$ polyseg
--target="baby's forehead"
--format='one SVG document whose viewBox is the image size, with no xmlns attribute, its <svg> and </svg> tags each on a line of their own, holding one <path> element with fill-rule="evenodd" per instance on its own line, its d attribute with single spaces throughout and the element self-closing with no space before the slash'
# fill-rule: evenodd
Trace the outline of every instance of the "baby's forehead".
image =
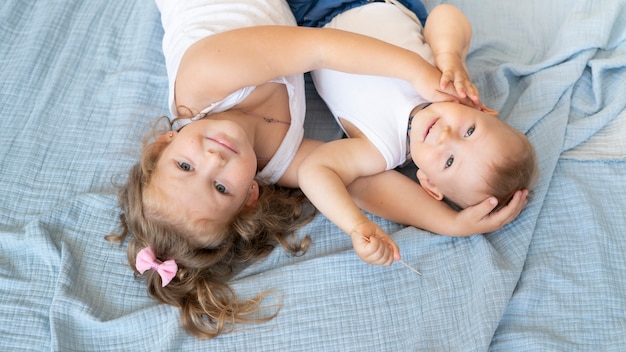
<svg viewBox="0 0 626 352">
<path fill-rule="evenodd" d="M 470 156 L 468 160 L 464 160 L 464 165 L 468 166 L 456 174 L 456 179 L 451 182 L 450 192 L 444 195 L 449 199 L 462 208 L 478 204 L 492 195 L 491 181 L 496 175 L 496 165 L 502 161 L 495 152 L 493 153 L 487 153 L 482 155 L 475 153 Z"/>
<path fill-rule="evenodd" d="M 457 186 L 453 192 L 446 196 L 449 200 L 453 202 L 458 206 L 462 208 L 478 204 L 488 198 L 491 194 L 488 183 L 484 180 L 478 179 L 473 182 L 471 181 L 467 181 L 463 183 L 457 183 Z"/>
</svg>

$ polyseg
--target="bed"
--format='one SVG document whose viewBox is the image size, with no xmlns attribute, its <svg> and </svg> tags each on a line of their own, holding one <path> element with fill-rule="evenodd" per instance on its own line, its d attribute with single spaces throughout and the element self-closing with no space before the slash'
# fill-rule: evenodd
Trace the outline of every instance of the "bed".
<svg viewBox="0 0 626 352">
<path fill-rule="evenodd" d="M 463 10 L 475 28 L 467 65 L 487 105 L 501 112 L 501 118 L 529 135 L 538 152 L 541 174 L 528 205 L 517 219 L 495 233 L 452 239 L 371 216 L 394 236 L 406 262 L 422 271 L 422 277 L 396 262 L 391 268 L 366 265 L 357 258 L 347 237 L 320 214 L 297 235 L 312 235 L 312 249 L 301 257 L 290 257 L 279 249 L 236 275 L 231 283 L 244 298 L 272 288 L 279 292 L 282 308 L 276 319 L 210 340 L 200 340 L 186 333 L 179 325 L 178 309 L 156 303 L 146 295 L 144 284 L 134 279 L 126 259 L 125 248 L 105 241 L 103 237 L 118 227 L 115 187 L 138 157 L 139 141 L 157 117 L 167 114 L 167 78 L 161 50 L 162 32 L 158 10 L 152 1 L 58 0 L 43 1 L 3 0 L 0 10 L 0 351 L 158 351 L 181 350 L 236 351 L 623 351 L 626 347 L 626 33 L 626 0 L 527 1 L 448 1 Z M 332 118 L 308 81 L 307 135 L 323 139 L 340 138 Z M 428 10 L 442 1 L 426 0 Z"/>
</svg>

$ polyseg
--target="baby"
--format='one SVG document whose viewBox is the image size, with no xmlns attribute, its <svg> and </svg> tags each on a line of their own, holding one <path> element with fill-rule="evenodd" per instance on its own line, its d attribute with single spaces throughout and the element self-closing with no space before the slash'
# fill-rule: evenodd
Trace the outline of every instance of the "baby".
<svg viewBox="0 0 626 352">
<path fill-rule="evenodd" d="M 458 94 L 458 101 L 427 102 L 410 83 L 399 79 L 350 74 L 326 69 L 314 70 L 312 75 L 316 88 L 349 138 L 328 143 L 316 149 L 305 159 L 299 171 L 301 189 L 319 210 L 345 232 L 351 235 L 354 247 L 360 258 L 371 264 L 388 264 L 400 256 L 390 237 L 364 215 L 350 197 L 345 187 L 359 177 L 376 174 L 403 165 L 412 159 L 418 169 L 416 176 L 424 190 L 436 200 L 446 199 L 463 208 L 477 204 L 491 196 L 498 198 L 498 208 L 507 204 L 518 190 L 530 188 L 536 178 L 537 166 L 534 149 L 526 136 L 497 118 L 497 114 L 480 104 L 476 88 L 469 79 L 464 63 L 471 35 L 471 28 L 465 16 L 455 7 L 448 5 L 437 6 L 428 17 L 423 32 L 420 20 L 400 4 L 370 3 L 338 14 L 323 27 L 346 30 L 374 37 L 419 53 L 424 59 L 424 86 L 440 85 L 442 90 L 452 81 Z M 389 205 L 395 214 L 408 204 L 397 202 Z M 435 79 L 430 73 L 435 66 L 444 73 Z M 389 192 L 394 192 L 394 185 L 389 185 Z"/>
</svg>

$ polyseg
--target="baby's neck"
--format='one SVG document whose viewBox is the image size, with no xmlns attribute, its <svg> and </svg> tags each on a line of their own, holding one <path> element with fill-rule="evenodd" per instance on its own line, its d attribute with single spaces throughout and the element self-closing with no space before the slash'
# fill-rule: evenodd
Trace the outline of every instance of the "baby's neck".
<svg viewBox="0 0 626 352">
<path fill-rule="evenodd" d="M 414 116 L 420 111 L 432 104 L 431 102 L 424 102 L 414 107 L 411 111 L 409 116 Z"/>
<path fill-rule="evenodd" d="M 414 107 L 409 116 L 407 126 L 407 147 L 406 145 L 407 151 L 407 159 L 411 159 L 411 140 L 415 140 L 415 138 L 419 138 L 418 133 L 412 127 L 413 120 L 416 114 L 427 107 L 432 104 L 429 102 L 425 102 Z"/>
</svg>

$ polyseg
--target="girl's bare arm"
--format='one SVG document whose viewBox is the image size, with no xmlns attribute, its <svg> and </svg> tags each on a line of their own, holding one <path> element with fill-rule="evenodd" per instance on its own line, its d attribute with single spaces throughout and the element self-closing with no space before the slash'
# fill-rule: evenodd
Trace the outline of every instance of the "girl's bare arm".
<svg viewBox="0 0 626 352">
<path fill-rule="evenodd" d="M 341 30 L 284 26 L 259 26 L 232 30 L 207 37 L 193 44 L 183 56 L 177 77 L 175 91 L 177 104 L 185 106 L 193 110 L 199 110 L 243 87 L 262 84 L 276 77 L 307 72 L 319 68 L 325 68 L 352 73 L 386 76 L 404 79 L 412 83 L 423 96 L 431 101 L 451 100 L 448 95 L 437 91 L 437 86 L 430 83 L 439 81 L 441 73 L 418 55 L 410 51 L 373 38 Z"/>
<path fill-rule="evenodd" d="M 438 201 L 427 194 L 419 184 L 393 169 L 377 175 L 358 178 L 348 186 L 349 193 L 358 206 L 367 211 L 395 222 L 416 227 L 439 234 L 449 236 L 466 236 L 495 231 L 510 222 L 517 217 L 526 203 L 527 191 L 518 191 L 508 205 L 491 215 L 490 213 L 498 203 L 490 203 L 496 199 L 492 197 L 476 205 L 467 208 L 459 212 L 453 209 L 443 201 Z"/>
</svg>

